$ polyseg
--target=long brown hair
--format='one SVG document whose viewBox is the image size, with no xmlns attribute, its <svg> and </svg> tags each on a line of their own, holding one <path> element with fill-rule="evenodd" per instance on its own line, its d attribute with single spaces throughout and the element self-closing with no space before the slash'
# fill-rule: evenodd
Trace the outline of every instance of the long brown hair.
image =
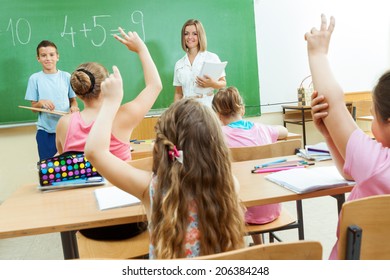
<svg viewBox="0 0 390 280">
<path fill-rule="evenodd" d="M 185 30 L 187 26 L 191 25 L 195 25 L 197 32 L 198 35 L 199 49 L 200 52 L 203 52 L 207 50 L 207 39 L 205 30 L 202 24 L 199 20 L 195 19 L 188 19 L 183 25 L 181 32 L 181 42 L 183 50 L 186 52 L 188 51 L 185 40 Z"/>
<path fill-rule="evenodd" d="M 188 223 L 188 213 L 189 203 L 192 199 L 196 203 L 200 234 L 200 255 L 206 255 L 236 249 L 243 246 L 244 228 L 243 209 L 240 205 L 235 188 L 229 155 L 218 120 L 214 112 L 209 108 L 192 99 L 183 99 L 174 103 L 165 111 L 156 125 L 156 141 L 154 145 L 154 158 L 153 171 L 157 176 L 157 183 L 153 200 L 151 220 L 152 230 L 151 241 L 155 249 L 155 258 L 180 258 L 185 256 L 184 244 Z M 168 153 L 175 145 L 178 150 L 183 150 L 183 164 L 176 160 L 172 162 Z"/>
</svg>

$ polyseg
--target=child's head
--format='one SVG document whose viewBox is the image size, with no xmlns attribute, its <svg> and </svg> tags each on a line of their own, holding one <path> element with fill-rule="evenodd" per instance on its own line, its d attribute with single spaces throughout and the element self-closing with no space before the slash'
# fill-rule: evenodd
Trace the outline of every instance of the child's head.
<svg viewBox="0 0 390 280">
<path fill-rule="evenodd" d="M 197 208 L 199 222 L 201 251 L 202 255 L 234 249 L 242 245 L 243 235 L 243 216 L 238 201 L 232 174 L 228 148 L 225 143 L 221 128 L 215 114 L 212 110 L 193 99 L 183 99 L 172 104 L 162 115 L 156 125 L 156 138 L 153 155 L 154 159 L 153 170 L 158 179 L 153 202 L 151 222 L 153 226 L 152 242 L 155 248 L 156 258 L 171 258 L 184 256 L 183 242 L 188 223 L 188 213 L 189 203 L 193 200 Z M 183 159 L 182 163 L 170 155 L 175 150 L 182 151 Z"/>
<path fill-rule="evenodd" d="M 372 112 L 375 116 L 374 120 L 372 123 L 372 131 L 377 141 L 381 142 L 385 147 L 390 147 L 390 138 L 389 140 L 390 132 L 390 70 L 380 77 L 378 82 L 373 91 L 373 105 Z"/>
<path fill-rule="evenodd" d="M 93 61 L 88 63 L 84 63 L 78 66 L 76 70 L 72 73 L 70 81 L 72 88 L 78 97 L 84 100 L 92 99 L 98 97 L 101 91 L 101 83 L 107 78 L 109 74 L 106 68 L 102 65 Z"/>
<path fill-rule="evenodd" d="M 36 51 L 37 55 L 37 59 L 42 66 L 45 73 L 55 73 L 57 70 L 56 66 L 58 59 L 59 61 L 59 56 L 58 51 L 56 46 L 53 42 L 46 40 L 42 40 L 38 45 Z"/>
<path fill-rule="evenodd" d="M 215 95 L 212 102 L 212 107 L 217 114 L 223 117 L 228 118 L 238 116 L 243 116 L 245 112 L 245 107 L 241 95 L 236 87 L 231 86 L 226 88 L 219 89 Z"/>
<path fill-rule="evenodd" d="M 188 19 L 184 24 L 181 31 L 181 41 L 183 50 L 187 53 L 188 49 L 186 42 L 186 30 L 187 26 L 194 26 L 197 32 L 198 44 L 198 48 L 200 52 L 206 51 L 207 47 L 207 40 L 206 33 L 201 22 L 199 20 L 193 19 Z"/>
</svg>

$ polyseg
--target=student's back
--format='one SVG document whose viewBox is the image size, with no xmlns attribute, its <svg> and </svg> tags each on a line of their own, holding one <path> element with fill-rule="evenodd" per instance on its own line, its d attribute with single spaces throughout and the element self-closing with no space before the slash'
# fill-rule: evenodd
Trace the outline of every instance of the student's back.
<svg viewBox="0 0 390 280">
<path fill-rule="evenodd" d="M 115 109 L 121 101 L 113 96 L 123 97 L 123 91 L 118 90 L 121 80 L 119 71 L 114 68 L 114 75 L 103 86 L 103 91 L 109 94 L 105 99 L 101 110 L 87 141 L 86 155 L 99 172 L 117 186 L 139 198 L 144 205 L 150 226 L 151 245 L 150 257 L 159 259 L 180 258 L 204 255 L 236 249 L 244 246 L 244 225 L 243 216 L 238 197 L 238 185 L 232 174 L 228 151 L 217 119 L 211 109 L 192 99 L 184 99 L 174 103 L 163 113 L 156 125 L 156 138 L 153 154 L 153 171 L 149 172 L 134 168 L 109 153 L 109 128 L 116 113 Z"/>
<path fill-rule="evenodd" d="M 122 43 L 130 50 L 138 54 L 142 64 L 145 80 L 145 87 L 135 99 L 120 106 L 111 127 L 109 144 L 111 153 L 115 156 L 122 160 L 127 161 L 131 159 L 129 139 L 133 130 L 144 117 L 153 105 L 161 90 L 161 81 L 158 72 L 146 46 L 136 33 L 131 33 L 125 34 L 121 28 L 120 30 L 122 37 L 116 36 L 115 38 Z M 71 76 L 71 84 L 76 94 L 84 102 L 84 107 L 83 111 L 62 117 L 59 122 L 57 128 L 57 148 L 60 153 L 68 151 L 84 151 L 87 138 L 102 106 L 103 98 L 103 94 L 101 91 L 101 84 L 109 75 L 107 69 L 99 63 L 93 62 L 80 64 Z M 80 232 L 87 237 L 100 240 L 107 239 L 122 239 L 131 237 L 145 230 L 147 225 L 143 223 L 134 223 L 108 227 L 104 227 L 82 230 Z"/>
<path fill-rule="evenodd" d="M 287 136 L 287 129 L 280 126 L 271 126 L 244 120 L 242 118 L 245 112 L 245 106 L 237 88 L 233 87 L 227 87 L 219 90 L 216 94 L 212 103 L 214 111 L 216 112 L 222 124 L 222 129 L 225 135 L 226 141 L 229 147 L 234 147 L 257 146 L 269 144 L 276 142 L 279 138 L 283 138 Z M 281 210 L 281 204 L 269 204 L 267 205 L 249 207 L 245 214 L 245 222 L 252 224 L 264 224 L 272 221 L 279 217 Z"/>
</svg>

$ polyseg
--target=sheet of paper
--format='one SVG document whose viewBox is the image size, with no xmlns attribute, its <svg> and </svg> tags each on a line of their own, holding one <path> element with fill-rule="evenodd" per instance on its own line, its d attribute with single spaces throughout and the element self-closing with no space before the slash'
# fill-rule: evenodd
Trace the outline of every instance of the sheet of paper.
<svg viewBox="0 0 390 280">
<path fill-rule="evenodd" d="M 112 187 L 107 187 L 101 188 L 94 190 L 95 196 L 100 210 L 104 210 L 116 208 L 129 206 L 139 204 L 140 200 L 136 197 L 120 189 L 115 186 L 110 186 Z"/>
<path fill-rule="evenodd" d="M 275 183 L 293 191 L 297 193 L 305 193 L 322 189 L 330 188 L 338 186 L 347 185 L 345 184 L 352 185 L 355 183 L 354 182 L 345 180 L 340 174 L 335 166 L 328 166 L 324 167 L 316 167 L 304 168 L 292 169 L 284 171 L 276 172 L 265 176 L 265 178 Z"/>
<path fill-rule="evenodd" d="M 198 76 L 202 78 L 205 74 L 206 75 L 210 77 L 214 80 L 218 80 L 222 75 L 227 64 L 226 60 L 225 62 L 204 62 L 204 63 Z M 196 86 L 195 89 L 195 93 L 202 94 L 204 94 L 209 92 L 213 89 L 211 88 L 203 88 Z"/>
</svg>

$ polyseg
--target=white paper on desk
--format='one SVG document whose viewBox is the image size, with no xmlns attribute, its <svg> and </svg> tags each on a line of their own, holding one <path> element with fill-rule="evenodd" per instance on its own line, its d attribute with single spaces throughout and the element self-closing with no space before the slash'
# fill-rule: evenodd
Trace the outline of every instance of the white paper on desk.
<svg viewBox="0 0 390 280">
<path fill-rule="evenodd" d="M 205 74 L 206 75 L 217 81 L 222 75 L 226 66 L 228 62 L 227 61 L 223 62 L 209 62 L 205 61 L 202 66 L 201 70 L 198 76 L 202 78 Z M 205 94 L 210 92 L 213 88 L 204 88 L 196 86 L 195 87 L 195 93 L 201 94 Z"/>
<path fill-rule="evenodd" d="M 110 209 L 124 207 L 140 203 L 140 200 L 136 197 L 122 190 L 115 186 L 110 186 L 112 187 L 107 187 L 101 188 L 94 190 L 95 195 L 98 205 L 99 210 L 105 210 Z"/>
<path fill-rule="evenodd" d="M 320 167 L 300 168 L 287 170 L 273 173 L 265 176 L 265 178 L 294 192 L 300 194 L 314 191 L 324 189 L 345 185 L 354 185 L 354 182 L 345 180 L 340 174 L 335 166 L 327 166 L 325 167 Z"/>
</svg>

